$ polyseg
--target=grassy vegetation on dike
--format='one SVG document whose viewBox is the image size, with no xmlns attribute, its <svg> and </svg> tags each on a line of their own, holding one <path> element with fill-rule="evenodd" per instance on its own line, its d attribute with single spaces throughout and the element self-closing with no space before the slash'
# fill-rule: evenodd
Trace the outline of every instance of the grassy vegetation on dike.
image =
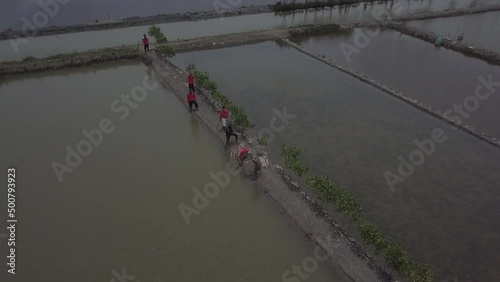
<svg viewBox="0 0 500 282">
<path fill-rule="evenodd" d="M 154 38 L 155 42 L 154 43 L 154 50 L 158 52 L 165 55 L 169 58 L 175 57 L 175 53 L 173 48 L 169 45 L 167 45 L 168 41 L 166 37 L 159 27 L 155 26 L 157 25 L 153 25 L 148 28 L 148 35 Z"/>
<path fill-rule="evenodd" d="M 0 66 L 6 66 L 19 64 L 26 63 L 38 63 L 46 61 L 69 61 L 81 57 L 96 57 L 108 55 L 114 56 L 122 54 L 135 53 L 137 52 L 137 48 L 134 46 L 128 45 L 124 45 L 120 47 L 109 48 L 95 49 L 79 52 L 74 52 L 52 55 L 45 57 L 40 58 L 32 56 L 27 56 L 19 61 L 1 61 Z"/>
<path fill-rule="evenodd" d="M 203 72 L 199 70 L 192 64 L 187 66 L 186 70 L 194 75 L 196 80 L 197 86 L 203 89 L 208 92 L 210 96 L 209 98 L 211 101 L 216 103 L 216 105 L 220 107 L 225 106 L 231 113 L 231 120 L 233 121 L 237 128 L 243 131 L 247 129 L 252 129 L 255 125 L 249 121 L 246 112 L 240 107 L 235 104 L 231 101 L 219 91 L 215 82 L 210 80 L 209 76 L 207 72 Z"/>
<path fill-rule="evenodd" d="M 427 263 L 415 262 L 411 255 L 398 244 L 380 232 L 370 223 L 364 217 L 363 210 L 357 198 L 353 195 L 344 187 L 340 187 L 334 183 L 331 179 L 326 176 L 309 173 L 309 167 L 301 163 L 299 157 L 300 153 L 300 149 L 292 146 L 282 145 L 280 155 L 284 159 L 285 167 L 299 177 L 306 176 L 306 185 L 323 203 L 332 204 L 338 213 L 344 216 L 353 222 L 356 226 L 359 234 L 365 245 L 374 246 L 376 254 L 384 253 L 385 262 L 389 267 L 397 272 L 401 276 L 412 282 L 432 282 L 434 278 L 434 274 Z"/>
</svg>

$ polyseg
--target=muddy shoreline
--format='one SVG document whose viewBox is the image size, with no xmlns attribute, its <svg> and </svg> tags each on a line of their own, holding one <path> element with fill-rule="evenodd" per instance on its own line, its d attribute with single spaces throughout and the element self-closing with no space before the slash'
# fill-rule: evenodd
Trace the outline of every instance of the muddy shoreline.
<svg viewBox="0 0 500 282">
<path fill-rule="evenodd" d="M 266 159 L 266 167 L 262 168 L 254 182 L 274 203 L 283 215 L 310 240 L 329 254 L 331 266 L 353 281 L 360 282 L 393 281 L 390 275 L 374 262 L 373 258 L 363 251 L 363 247 L 352 238 L 348 236 L 346 231 L 313 201 L 311 196 L 306 193 L 287 176 L 279 166 L 270 163 L 262 147 L 256 145 L 255 138 L 244 135 L 240 143 L 249 149 L 254 156 L 260 156 Z M 153 53 L 148 53 L 146 57 L 146 63 L 163 85 L 172 89 L 178 99 L 185 104 L 186 78 L 186 73 L 169 62 L 160 58 Z M 193 113 L 203 124 L 221 143 L 225 145 L 225 137 L 220 130 L 220 124 L 215 106 L 203 91 L 199 91 L 199 98 L 200 110 Z M 247 161 L 243 163 L 242 171 L 245 176 L 252 177 L 254 165 L 252 161 Z M 239 145 L 234 144 L 227 151 L 228 155 L 234 155 Z M 327 239 L 329 235 L 331 239 Z"/>
</svg>

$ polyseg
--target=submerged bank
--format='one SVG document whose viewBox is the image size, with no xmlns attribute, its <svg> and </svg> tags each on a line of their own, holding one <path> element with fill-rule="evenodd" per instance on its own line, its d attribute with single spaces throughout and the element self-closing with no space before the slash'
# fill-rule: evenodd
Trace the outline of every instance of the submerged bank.
<svg viewBox="0 0 500 282">
<path fill-rule="evenodd" d="M 335 62 L 327 58 L 325 58 L 289 40 L 284 40 L 284 42 L 299 51 L 348 74 L 357 78 L 362 81 L 375 87 L 411 105 L 420 110 L 440 119 L 445 121 L 450 124 L 485 142 L 498 148 L 500 148 L 500 140 L 487 134 L 476 132 L 473 127 L 461 121 L 459 121 L 450 117 L 428 105 L 426 105 L 419 101 L 409 97 L 398 91 L 380 83 L 377 81 L 367 76 Z"/>
</svg>

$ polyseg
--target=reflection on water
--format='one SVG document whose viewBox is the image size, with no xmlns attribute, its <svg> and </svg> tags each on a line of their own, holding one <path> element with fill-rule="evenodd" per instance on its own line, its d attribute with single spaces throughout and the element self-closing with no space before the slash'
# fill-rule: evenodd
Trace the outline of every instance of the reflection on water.
<svg viewBox="0 0 500 282">
<path fill-rule="evenodd" d="M 158 25 L 166 35 L 169 40 L 184 39 L 206 36 L 257 30 L 290 27 L 311 24 L 322 24 L 347 22 L 371 19 L 378 16 L 382 10 L 395 15 L 397 10 L 402 14 L 407 14 L 419 12 L 441 10 L 456 7 L 463 7 L 471 5 L 480 5 L 488 3 L 494 0 L 463 0 L 459 1 L 451 0 L 434 1 L 430 0 L 411 1 L 395 1 L 380 3 L 365 3 L 328 9 L 312 11 L 302 11 L 285 15 L 276 15 L 272 13 L 190 22 L 167 23 Z M 14 49 L 11 41 L 0 41 L 0 60 L 19 60 L 29 55 L 40 57 L 56 54 L 115 46 L 120 46 L 124 44 L 138 44 L 143 34 L 147 32 L 147 26 L 125 28 L 49 36 L 43 37 L 29 38 L 28 43 L 14 43 L 18 47 Z"/>
<path fill-rule="evenodd" d="M 314 247 L 302 237 L 248 181 L 239 177 L 232 177 L 228 186 L 198 214 L 191 217 L 191 224 L 186 225 L 179 212 L 179 203 L 192 204 L 194 187 L 202 190 L 205 184 L 213 181 L 208 172 L 225 170 L 227 160 L 221 145 L 216 143 L 203 126 L 197 126 L 192 117 L 169 90 L 159 87 L 148 93 L 126 119 L 120 120 L 119 115 L 110 109 L 110 103 L 143 82 L 145 65 L 117 65 L 113 68 L 66 70 L 28 76 L 16 76 L 0 88 L 0 130 L 8 134 L 3 134 L 0 164 L 2 171 L 16 165 L 18 173 L 18 217 L 21 222 L 17 231 L 20 245 L 17 251 L 19 271 L 14 277 L 3 270 L 0 274 L 0 281 L 24 282 L 29 281 L 58 282 L 71 280 L 82 281 L 111 281 L 113 269 L 136 277 L 135 281 L 279 281 L 283 272 L 313 254 Z M 83 137 L 81 131 L 95 129 L 103 118 L 111 119 L 115 127 L 72 172 L 64 174 L 64 181 L 59 183 L 51 167 L 53 161 L 64 162 L 66 154 L 65 146 L 75 146 Z M 324 263 L 307 281 L 348 281 Z M 1 212 L 0 220 L 5 223 L 6 213 Z"/>
<path fill-rule="evenodd" d="M 476 88 L 482 84 L 478 77 L 488 78 L 491 74 L 493 81 L 500 82 L 500 67 L 488 64 L 482 61 L 442 48 L 437 48 L 427 42 L 407 36 L 391 30 L 358 29 L 350 33 L 334 34 L 322 36 L 294 38 L 293 40 L 304 47 L 369 76 L 390 87 L 401 91 L 406 95 L 433 107 L 444 113 L 450 108 L 455 114 L 454 105 L 463 105 L 471 95 L 475 95 Z M 471 125 L 479 132 L 483 132 L 493 136 L 500 137 L 500 127 L 497 121 L 500 116 L 500 96 L 493 94 L 487 100 L 481 101 L 477 110 L 472 112 L 462 120 Z M 357 46 L 355 43 L 356 33 L 363 34 L 376 34 L 376 36 L 370 36 L 368 44 L 357 52 L 349 54 L 342 50 L 342 46 Z"/>
<path fill-rule="evenodd" d="M 277 134 L 268 148 L 274 160 L 279 158 L 279 147 L 284 143 L 298 146 L 302 149 L 303 159 L 315 172 L 329 174 L 337 183 L 346 185 L 361 201 L 369 218 L 384 232 L 407 248 L 419 259 L 429 260 L 440 281 L 460 276 L 460 281 L 495 281 L 499 274 L 500 226 L 498 219 L 500 215 L 500 188 L 500 151 L 460 131 L 453 130 L 449 126 L 378 90 L 290 48 L 269 42 L 248 46 L 180 54 L 173 61 L 182 66 L 192 63 L 209 72 L 223 93 L 246 110 L 251 120 L 256 123 L 256 129 L 267 127 L 274 107 L 280 109 L 286 106 L 289 112 L 298 115 L 281 134 Z M 398 172 L 399 156 L 407 158 L 416 148 L 415 140 L 429 139 L 434 128 L 442 128 L 449 138 L 446 142 L 437 146 L 435 152 L 402 183 L 398 183 L 393 194 L 384 179 L 384 171 Z"/>
</svg>

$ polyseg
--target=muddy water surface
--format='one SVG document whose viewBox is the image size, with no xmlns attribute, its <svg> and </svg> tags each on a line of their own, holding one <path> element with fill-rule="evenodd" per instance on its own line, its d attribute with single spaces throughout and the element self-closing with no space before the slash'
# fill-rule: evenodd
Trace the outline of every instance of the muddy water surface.
<svg viewBox="0 0 500 282">
<path fill-rule="evenodd" d="M 191 217 L 187 226 L 177 207 L 181 203 L 192 205 L 193 188 L 202 189 L 211 179 L 208 172 L 224 171 L 227 161 L 221 147 L 197 120 L 180 103 L 169 90 L 158 87 L 147 94 L 126 117 L 123 108 L 117 114 L 110 109 L 110 104 L 143 83 L 146 72 L 143 64 L 104 65 L 97 68 L 75 69 L 28 76 L 18 76 L 0 81 L 0 128 L 2 132 L 0 167 L 4 174 L 9 166 L 17 166 L 18 263 L 16 276 L 9 276 L 2 268 L 0 281 L 24 282 L 29 281 L 109 281 L 113 279 L 112 269 L 135 277 L 135 281 L 281 281 L 282 273 L 314 254 L 314 247 L 291 226 L 248 180 L 234 176 L 216 198 L 211 199 L 207 207 Z M 115 127 L 71 173 L 65 173 L 61 184 L 50 166 L 53 161 L 65 163 L 66 145 L 74 148 L 83 138 L 81 131 L 95 129 L 102 118 L 109 118 Z M 320 264 L 319 269 L 312 273 L 308 281 L 347 281 L 325 264 Z M 3 241 L 0 247 L 2 255 L 8 252 Z M 7 213 L 1 212 L 0 221 L 5 223 Z M 6 211 L 6 201 L 1 201 L 0 208 Z"/>
<path fill-rule="evenodd" d="M 177 55 L 174 62 L 182 66 L 193 63 L 203 70 L 207 70 L 223 92 L 247 111 L 251 120 L 256 123 L 256 129 L 269 128 L 274 109 L 282 110 L 286 106 L 288 112 L 296 115 L 281 133 L 275 133 L 268 149 L 277 160 L 279 148 L 283 143 L 300 146 L 303 159 L 315 172 L 328 174 L 339 184 L 345 184 L 361 201 L 369 218 L 385 233 L 408 248 L 418 259 L 428 259 L 438 275 L 437 282 L 458 277 L 459 281 L 497 281 L 499 272 L 500 208 L 497 204 L 500 200 L 500 151 L 462 132 L 453 130 L 447 125 L 386 94 L 289 47 L 269 42 L 250 46 Z M 443 129 L 447 137 L 444 143 L 436 145 L 435 151 L 402 182 L 395 184 L 395 192 L 391 191 L 384 177 L 386 170 L 398 174 L 399 156 L 407 160 L 410 153 L 418 148 L 414 141 L 429 139 L 436 128 Z"/>
<path fill-rule="evenodd" d="M 221 18 L 192 22 L 167 23 L 158 25 L 169 40 L 194 38 L 198 37 L 256 30 L 290 27 L 309 24 L 324 24 L 373 19 L 382 13 L 392 15 L 403 15 L 412 13 L 433 11 L 456 7 L 467 7 L 491 3 L 491 0 L 464 0 L 460 1 L 452 0 L 429 1 L 418 1 L 386 2 L 378 4 L 362 3 L 362 4 L 315 11 L 299 12 L 283 15 L 276 15 L 272 13 L 261 14 L 227 18 Z M 56 54 L 77 51 L 139 43 L 143 34 L 147 32 L 147 26 L 125 28 L 50 36 L 31 38 L 26 42 L 5 40 L 0 42 L 0 60 L 19 60 L 29 55 L 40 57 Z"/>
<path fill-rule="evenodd" d="M 487 79 L 491 75 L 493 83 L 500 84 L 500 67 L 492 65 L 477 59 L 465 56 L 459 53 L 442 48 L 437 48 L 427 42 L 407 36 L 391 30 L 367 29 L 357 29 L 350 33 L 326 35 L 327 36 L 295 38 L 293 41 L 316 53 L 321 54 L 343 65 L 367 75 L 386 85 L 398 90 L 411 97 L 443 112 L 451 109 L 450 116 L 461 114 L 455 109 L 455 105 L 461 106 L 466 113 L 461 117 L 463 121 L 471 125 L 478 131 L 500 138 L 500 126 L 497 121 L 500 117 L 498 109 L 500 105 L 500 86 L 493 87 L 494 92 L 486 99 L 478 101 L 478 105 L 470 104 L 468 96 L 475 96 L 476 87 L 481 87 L 479 94 L 489 93 L 483 85 L 479 77 Z M 360 44 L 358 39 L 364 35 L 369 39 Z M 356 48 L 360 46 L 365 48 Z"/>
</svg>

